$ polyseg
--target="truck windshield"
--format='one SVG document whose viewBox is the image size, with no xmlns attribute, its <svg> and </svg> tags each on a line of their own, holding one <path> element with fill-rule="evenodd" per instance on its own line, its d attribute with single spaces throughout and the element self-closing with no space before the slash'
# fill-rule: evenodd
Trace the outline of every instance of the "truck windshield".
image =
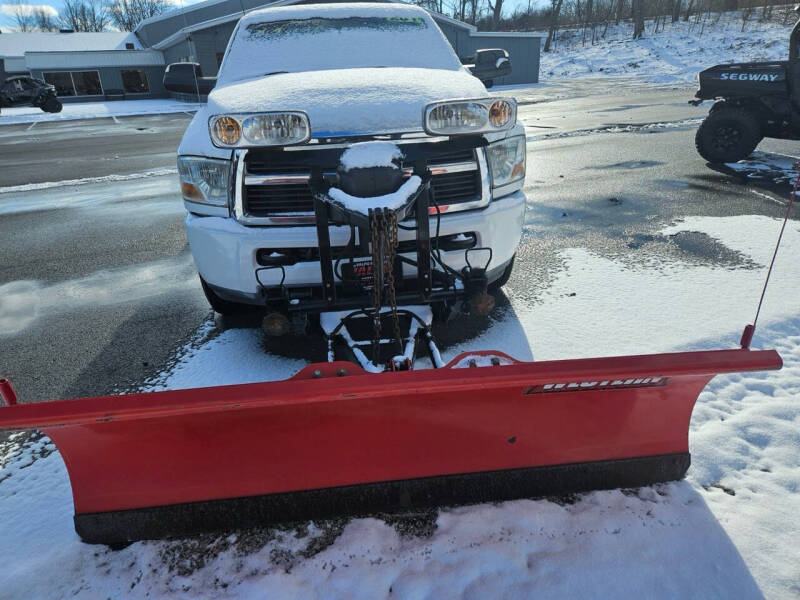
<svg viewBox="0 0 800 600">
<path fill-rule="evenodd" d="M 379 67 L 411 67 L 456 70 L 461 66 L 449 43 L 432 21 L 425 17 L 399 15 L 395 16 L 356 16 L 300 18 L 244 23 L 238 28 L 220 70 L 219 77 L 221 84 L 262 76 L 268 73 L 311 71 L 350 68 Z"/>
</svg>

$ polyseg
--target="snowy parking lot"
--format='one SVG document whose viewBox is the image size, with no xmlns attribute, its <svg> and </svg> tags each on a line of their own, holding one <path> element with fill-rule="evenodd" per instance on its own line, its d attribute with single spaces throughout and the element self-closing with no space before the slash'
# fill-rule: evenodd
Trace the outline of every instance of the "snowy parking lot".
<svg viewBox="0 0 800 600">
<path fill-rule="evenodd" d="M 47 113 L 38 108 L 30 106 L 21 106 L 9 108 L 3 108 L 0 114 L 0 126 L 26 123 L 30 124 L 63 121 L 102 118 L 113 118 L 137 115 L 183 113 L 194 113 L 202 104 L 168 99 L 145 99 L 141 100 L 105 101 L 70 103 L 65 103 L 61 112 L 55 113 Z"/>
<path fill-rule="evenodd" d="M 0 443 L 0 597 L 265 598 L 797 598 L 800 594 L 797 515 L 800 511 L 800 285 L 795 257 L 800 251 L 800 228 L 796 210 L 788 224 L 753 346 L 778 349 L 786 366 L 779 372 L 717 377 L 700 397 L 688 432 L 693 464 L 685 481 L 650 487 L 455 508 L 403 515 L 327 521 L 161 542 L 140 542 L 119 550 L 82 544 L 74 532 L 72 500 L 64 463 L 49 439 L 17 434 Z M 694 90 L 618 79 L 612 94 L 584 81 L 556 82 L 515 90 L 528 137 L 526 229 L 514 273 L 489 320 L 466 319 L 440 328 L 446 360 L 465 350 L 497 349 L 524 360 L 736 347 L 743 326 L 751 321 L 788 199 L 797 151 L 789 142 L 766 141 L 749 161 L 713 170 L 695 154 L 691 139 L 705 109 L 685 105 Z M 190 116 L 178 113 L 93 121 L 0 127 L 0 159 L 14 166 L 0 175 L 0 251 L 7 260 L 0 272 L 0 343 L 6 364 L 0 366 L 15 383 L 23 401 L 137 390 L 174 389 L 286 378 L 320 356 L 314 341 L 269 343 L 252 323 L 215 319 L 202 296 L 182 229 L 183 209 L 176 192 L 174 148 Z"/>
</svg>

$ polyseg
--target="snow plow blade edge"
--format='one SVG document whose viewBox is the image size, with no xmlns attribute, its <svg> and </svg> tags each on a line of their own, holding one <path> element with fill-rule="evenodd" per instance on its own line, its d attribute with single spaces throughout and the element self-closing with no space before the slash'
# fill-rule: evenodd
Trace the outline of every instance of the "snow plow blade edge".
<svg viewBox="0 0 800 600">
<path fill-rule="evenodd" d="M 443 369 L 371 374 L 348 362 L 313 364 L 284 381 L 0 406 L 0 430 L 39 429 L 51 438 L 63 457 L 72 484 L 76 530 L 85 542 L 113 544 L 292 521 L 541 496 L 620 487 L 634 487 L 683 478 L 689 466 L 688 429 L 694 402 L 715 374 L 778 369 L 782 363 L 776 351 L 721 350 L 651 355 L 520 363 L 499 352 L 471 352 L 459 356 Z M 456 368 L 471 363 L 490 364 L 491 356 L 501 365 Z"/>
</svg>

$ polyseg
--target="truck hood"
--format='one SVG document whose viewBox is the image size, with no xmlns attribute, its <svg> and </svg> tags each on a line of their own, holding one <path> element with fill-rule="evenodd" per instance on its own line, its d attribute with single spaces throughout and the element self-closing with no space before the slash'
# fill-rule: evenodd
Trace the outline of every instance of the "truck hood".
<svg viewBox="0 0 800 600">
<path fill-rule="evenodd" d="M 422 111 L 426 104 L 440 100 L 463 98 L 483 98 L 489 95 L 480 81 L 464 70 L 451 70 L 408 68 L 357 68 L 268 75 L 262 78 L 233 83 L 213 90 L 208 99 L 208 115 L 290 110 L 302 110 L 308 114 L 313 137 L 324 137 L 399 132 L 422 131 Z"/>
</svg>

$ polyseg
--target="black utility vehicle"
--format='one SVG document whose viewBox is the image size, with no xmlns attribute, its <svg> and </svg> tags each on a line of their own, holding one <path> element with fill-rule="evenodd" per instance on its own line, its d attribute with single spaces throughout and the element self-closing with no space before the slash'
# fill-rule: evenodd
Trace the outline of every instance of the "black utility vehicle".
<svg viewBox="0 0 800 600">
<path fill-rule="evenodd" d="M 716 100 L 708 116 L 699 127 L 695 138 L 696 147 L 701 156 L 712 163 L 734 162 L 747 157 L 756 147 L 764 137 L 783 139 L 800 139 L 800 20 L 791 32 L 788 61 L 741 63 L 718 65 L 699 73 L 700 88 L 691 103 L 697 105 L 706 100 Z"/>
<path fill-rule="evenodd" d="M 482 49 L 476 51 L 475 55 L 467 57 L 461 59 L 462 64 L 469 69 L 472 74 L 483 82 L 485 87 L 489 88 L 493 86 L 495 79 L 503 77 L 511 73 L 511 64 L 508 52 L 503 49 Z"/>
<path fill-rule="evenodd" d="M 21 75 L 7 78 L 0 88 L 0 108 L 29 105 L 41 108 L 45 112 L 56 113 L 62 111 L 62 103 L 58 98 L 54 86 L 35 78 Z"/>
</svg>

